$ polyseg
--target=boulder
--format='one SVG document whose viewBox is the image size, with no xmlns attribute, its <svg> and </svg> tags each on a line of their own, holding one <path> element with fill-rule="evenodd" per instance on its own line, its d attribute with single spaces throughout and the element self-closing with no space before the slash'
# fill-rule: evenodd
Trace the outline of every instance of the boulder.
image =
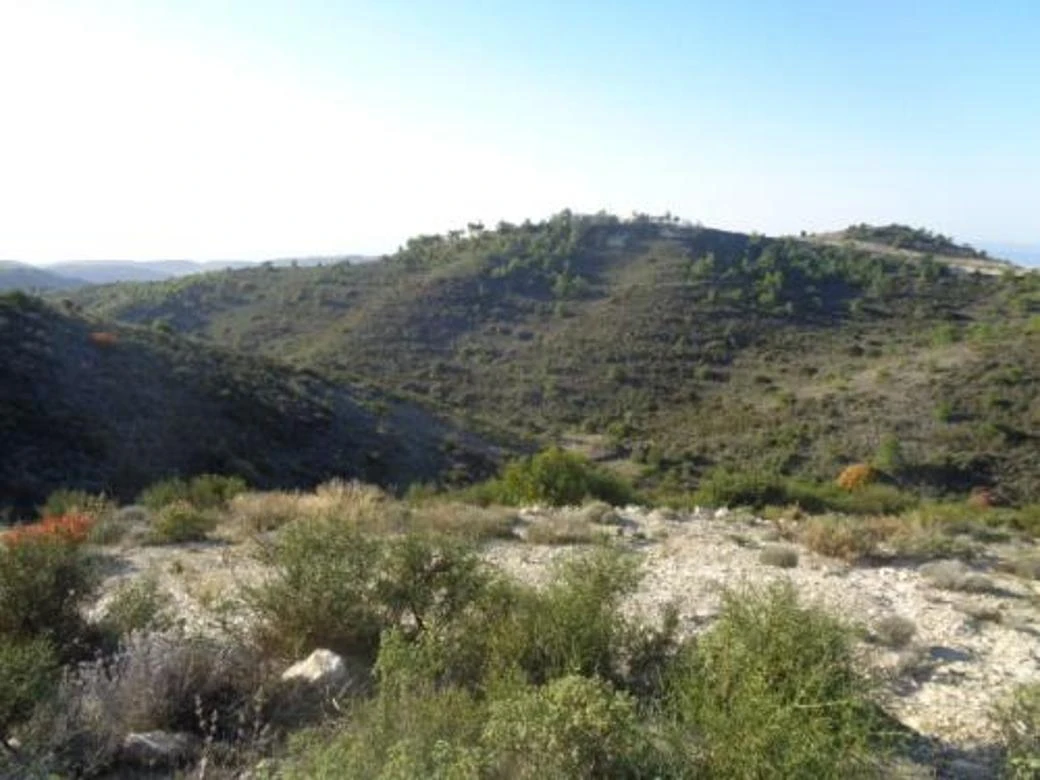
<svg viewBox="0 0 1040 780">
<path fill-rule="evenodd" d="M 287 682 L 295 681 L 323 687 L 331 687 L 343 684 L 348 676 L 347 668 L 342 658 L 337 654 L 327 649 L 317 649 L 309 657 L 294 664 L 284 671 L 280 679 Z"/>
</svg>

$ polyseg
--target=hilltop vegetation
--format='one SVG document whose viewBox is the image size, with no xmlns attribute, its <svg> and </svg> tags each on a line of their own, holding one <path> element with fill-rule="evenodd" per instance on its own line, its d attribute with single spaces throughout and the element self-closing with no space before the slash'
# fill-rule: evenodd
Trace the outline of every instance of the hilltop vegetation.
<svg viewBox="0 0 1040 780">
<path fill-rule="evenodd" d="M 731 468 L 829 481 L 848 463 L 882 461 L 887 474 L 905 486 L 935 494 L 991 486 L 1002 500 L 1023 501 L 1040 498 L 1040 477 L 1035 473 L 1040 432 L 1040 277 L 1033 275 L 984 276 L 951 269 L 943 256 L 917 257 L 914 262 L 857 247 L 729 233 L 641 215 L 629 220 L 563 212 L 540 224 L 485 226 L 415 238 L 383 261 L 363 266 L 250 269 L 151 285 L 121 285 L 80 290 L 74 299 L 93 314 L 180 331 L 232 348 L 267 354 L 336 378 L 364 379 L 459 417 L 463 422 L 549 440 L 576 433 L 642 465 L 642 485 L 675 492 L 694 487 L 712 470 Z"/>
<path fill-rule="evenodd" d="M 873 226 L 865 224 L 851 225 L 839 235 L 843 237 L 868 243 L 877 244 L 923 253 L 953 257 L 964 257 L 987 258 L 987 252 L 979 251 L 968 245 L 956 243 L 953 239 L 940 233 L 936 233 L 923 228 L 913 228 L 905 225 L 891 224 L 884 226 Z"/>
<path fill-rule="evenodd" d="M 415 408 L 368 389 L 336 385 L 312 373 L 291 370 L 266 359 L 247 356 L 157 330 L 100 322 L 62 313 L 39 300 L 17 293 L 0 296 L 0 360 L 5 370 L 0 389 L 0 433 L 6 450 L 0 468 L 1 508 L 30 509 L 58 487 L 77 488 L 128 498 L 161 477 L 210 473 L 237 474 L 256 486 L 309 486 L 332 476 L 354 476 L 391 486 L 420 480 L 476 478 L 492 468 L 492 450 L 475 439 Z"/>
</svg>

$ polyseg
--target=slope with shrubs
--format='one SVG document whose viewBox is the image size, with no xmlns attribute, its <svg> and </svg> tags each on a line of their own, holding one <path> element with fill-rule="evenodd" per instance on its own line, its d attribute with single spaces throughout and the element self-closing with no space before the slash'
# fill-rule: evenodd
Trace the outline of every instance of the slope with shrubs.
<svg viewBox="0 0 1040 780">
<path fill-rule="evenodd" d="M 1040 497 L 1035 469 L 1040 431 L 1040 275 L 974 275 L 950 268 L 956 257 L 898 256 L 850 246 L 722 232 L 644 216 L 623 221 L 609 215 L 579 216 L 565 211 L 544 222 L 417 237 L 395 254 L 371 265 L 297 269 L 262 268 L 156 285 L 124 285 L 83 290 L 75 299 L 89 310 L 139 323 L 156 323 L 235 347 L 277 355 L 333 376 L 361 377 L 476 423 L 548 439 L 573 430 L 602 435 L 646 466 L 646 481 L 685 490 L 714 467 L 738 468 L 767 474 L 829 480 L 848 463 L 873 460 L 887 440 L 896 440 L 903 460 L 886 471 L 902 484 L 929 492 L 963 492 L 980 485 L 995 487 L 1003 500 L 1024 501 Z"/>
<path fill-rule="evenodd" d="M 476 478 L 487 471 L 494 451 L 476 439 L 418 409 L 368 389 L 334 384 L 312 373 L 290 370 L 266 359 L 251 357 L 150 329 L 109 325 L 60 312 L 36 299 L 17 293 L 0 297 L 0 362 L 5 368 L 0 389 L 0 433 L 6 449 L 0 467 L 0 494 L 4 506 L 26 511 L 61 486 L 128 498 L 161 477 L 211 472 L 238 475 L 254 486 L 309 486 L 333 476 L 352 476 L 387 485 L 454 477 Z"/>
</svg>

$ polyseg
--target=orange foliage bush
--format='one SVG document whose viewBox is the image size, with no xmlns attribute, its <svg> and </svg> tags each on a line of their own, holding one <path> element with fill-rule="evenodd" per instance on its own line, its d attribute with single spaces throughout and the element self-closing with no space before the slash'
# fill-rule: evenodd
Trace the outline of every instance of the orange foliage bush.
<svg viewBox="0 0 1040 780">
<path fill-rule="evenodd" d="M 983 510 L 991 508 L 995 505 L 996 501 L 993 491 L 988 488 L 974 488 L 967 501 L 968 505 L 974 509 Z"/>
<path fill-rule="evenodd" d="M 82 514 L 68 514 L 62 516 L 48 517 L 36 523 L 24 525 L 11 530 L 2 535 L 2 542 L 9 547 L 13 546 L 28 540 L 39 539 L 54 539 L 74 544 L 84 543 L 94 524 L 93 518 Z"/>
<path fill-rule="evenodd" d="M 110 347 L 118 343 L 119 339 L 118 335 L 114 332 L 102 331 L 98 331 L 89 333 L 89 339 L 92 344 L 99 347 Z"/>
<path fill-rule="evenodd" d="M 877 473 L 869 464 L 858 463 L 846 467 L 837 478 L 837 482 L 838 486 L 847 491 L 853 491 L 864 487 L 876 480 Z"/>
</svg>

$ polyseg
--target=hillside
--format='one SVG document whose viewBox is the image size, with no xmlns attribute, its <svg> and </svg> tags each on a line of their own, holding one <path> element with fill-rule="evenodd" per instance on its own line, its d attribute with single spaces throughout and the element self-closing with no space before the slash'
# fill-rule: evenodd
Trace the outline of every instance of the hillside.
<svg viewBox="0 0 1040 780">
<path fill-rule="evenodd" d="M 924 229 L 895 224 L 880 226 L 860 224 L 851 226 L 842 231 L 809 235 L 807 240 L 828 245 L 851 247 L 875 253 L 894 256 L 907 261 L 918 262 L 926 258 L 933 259 L 953 268 L 965 271 L 992 274 L 1022 271 L 1007 260 L 990 257 L 987 252 L 978 250 L 969 245 L 956 242 L 950 237 Z"/>
<path fill-rule="evenodd" d="M 0 471 L 0 508 L 29 509 L 59 487 L 84 489 L 129 499 L 150 483 L 166 476 L 207 472 L 238 474 L 257 486 L 307 486 L 335 476 L 364 478 L 387 485 L 404 485 L 413 481 L 478 476 L 489 471 L 494 450 L 410 405 L 397 402 L 374 390 L 333 384 L 311 373 L 292 371 L 269 360 L 246 356 L 166 333 L 129 326 L 114 326 L 65 314 L 20 292 L 0 297 L 0 362 L 5 368 L 0 391 L 0 434 L 5 445 Z"/>
<path fill-rule="evenodd" d="M 0 291 L 10 290 L 39 291 L 68 290 L 88 283 L 82 279 L 29 265 L 12 261 L 0 261 Z"/>
<path fill-rule="evenodd" d="M 91 284 L 105 284 L 121 282 L 141 282 L 160 281 L 190 275 L 233 269 L 256 267 L 261 263 L 238 260 L 220 260 L 204 261 L 182 260 L 124 261 L 96 261 L 65 261 L 48 266 L 48 270 L 67 276 L 72 276 Z M 275 266 L 307 266 L 345 262 L 367 262 L 372 258 L 358 255 L 340 255 L 342 256 L 271 259 L 263 263 Z"/>
<path fill-rule="evenodd" d="M 549 440 L 578 435 L 604 457 L 630 456 L 642 464 L 642 483 L 671 491 L 690 487 L 711 470 L 725 467 L 829 480 L 850 461 L 876 460 L 905 485 L 932 493 L 990 486 L 1010 502 L 1040 499 L 1040 279 L 1037 274 L 963 274 L 949 267 L 963 257 L 904 256 L 857 246 L 729 233 L 643 216 L 625 222 L 608 215 L 580 217 L 565 211 L 546 222 L 419 237 L 382 262 L 361 266 L 249 269 L 150 285 L 121 285 L 78 290 L 74 300 L 96 315 L 170 328 L 244 351 L 270 354 L 334 377 L 363 378 L 462 418 Z"/>
</svg>

